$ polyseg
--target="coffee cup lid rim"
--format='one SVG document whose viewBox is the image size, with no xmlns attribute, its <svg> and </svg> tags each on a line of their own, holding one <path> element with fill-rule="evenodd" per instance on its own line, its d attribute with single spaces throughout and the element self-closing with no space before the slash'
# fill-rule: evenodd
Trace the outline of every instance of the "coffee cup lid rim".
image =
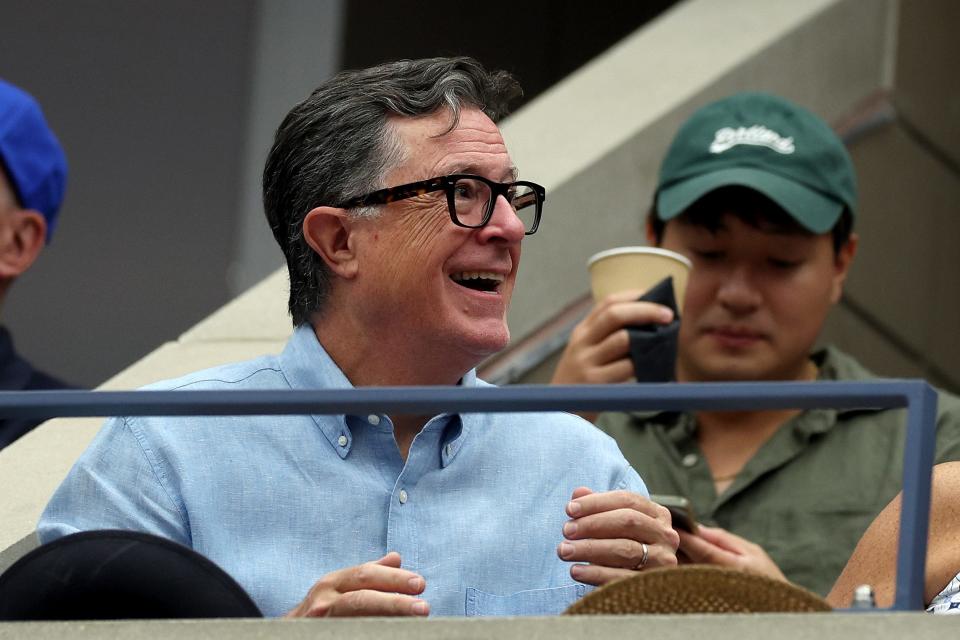
<svg viewBox="0 0 960 640">
<path fill-rule="evenodd" d="M 595 254 L 588 259 L 587 264 L 588 268 L 598 261 L 614 256 L 618 255 L 634 253 L 641 253 L 654 254 L 673 259 L 683 264 L 688 268 L 692 268 L 692 264 L 690 260 L 681 254 L 668 250 L 656 247 L 642 246 L 626 246 L 624 247 L 618 247 L 602 251 Z"/>
</svg>

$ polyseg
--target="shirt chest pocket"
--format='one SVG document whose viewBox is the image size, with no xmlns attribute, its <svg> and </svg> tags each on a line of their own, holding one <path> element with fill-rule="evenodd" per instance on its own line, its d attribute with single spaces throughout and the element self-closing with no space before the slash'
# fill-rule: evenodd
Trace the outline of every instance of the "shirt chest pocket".
<svg viewBox="0 0 960 640">
<path fill-rule="evenodd" d="M 466 589 L 466 616 L 511 616 L 554 615 L 562 613 L 567 607 L 585 594 L 588 586 L 580 584 L 571 584 L 565 586 L 543 589 L 526 590 L 506 595 L 495 595 L 471 587 Z"/>
</svg>

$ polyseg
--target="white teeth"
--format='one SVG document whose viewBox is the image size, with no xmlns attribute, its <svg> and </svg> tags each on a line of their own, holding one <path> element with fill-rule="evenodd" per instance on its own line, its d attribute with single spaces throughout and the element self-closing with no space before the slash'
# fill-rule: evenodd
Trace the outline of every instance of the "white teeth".
<svg viewBox="0 0 960 640">
<path fill-rule="evenodd" d="M 452 279 L 459 281 L 475 279 L 481 279 L 492 280 L 498 282 L 503 282 L 505 278 L 502 274 L 498 274 L 490 272 L 474 271 L 466 271 L 452 274 Z"/>
</svg>

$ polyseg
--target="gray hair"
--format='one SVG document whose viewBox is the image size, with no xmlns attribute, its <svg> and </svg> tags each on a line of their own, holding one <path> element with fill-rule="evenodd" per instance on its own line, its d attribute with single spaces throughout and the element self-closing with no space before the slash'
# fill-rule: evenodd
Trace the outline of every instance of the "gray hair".
<svg viewBox="0 0 960 640">
<path fill-rule="evenodd" d="M 448 132 L 457 126 L 462 106 L 477 107 L 496 123 L 508 114 L 509 103 L 523 93 L 516 81 L 505 71 L 488 72 L 473 58 L 457 57 L 398 61 L 366 69 L 340 72 L 324 83 L 289 112 L 278 129 L 263 173 L 263 200 L 268 223 L 285 256 L 290 278 L 289 310 L 295 327 L 309 321 L 323 306 L 329 294 L 331 273 L 321 257 L 304 241 L 303 222 L 307 213 L 317 206 L 338 206 L 349 199 L 384 187 L 383 177 L 403 160 L 406 149 L 389 125 L 389 116 L 418 117 L 446 109 L 452 114 Z M 372 215 L 370 210 L 352 212 L 356 215 Z"/>
</svg>

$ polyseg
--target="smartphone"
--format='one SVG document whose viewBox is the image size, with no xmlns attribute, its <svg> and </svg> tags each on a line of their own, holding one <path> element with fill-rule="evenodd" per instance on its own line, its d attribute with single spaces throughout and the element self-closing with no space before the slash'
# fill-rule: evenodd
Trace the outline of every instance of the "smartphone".
<svg viewBox="0 0 960 640">
<path fill-rule="evenodd" d="M 688 498 L 676 495 L 660 495 L 650 495 L 651 501 L 655 502 L 665 507 L 670 511 L 672 518 L 672 524 L 673 528 L 682 530 L 696 534 L 698 531 L 698 526 L 693 508 Z"/>
</svg>

